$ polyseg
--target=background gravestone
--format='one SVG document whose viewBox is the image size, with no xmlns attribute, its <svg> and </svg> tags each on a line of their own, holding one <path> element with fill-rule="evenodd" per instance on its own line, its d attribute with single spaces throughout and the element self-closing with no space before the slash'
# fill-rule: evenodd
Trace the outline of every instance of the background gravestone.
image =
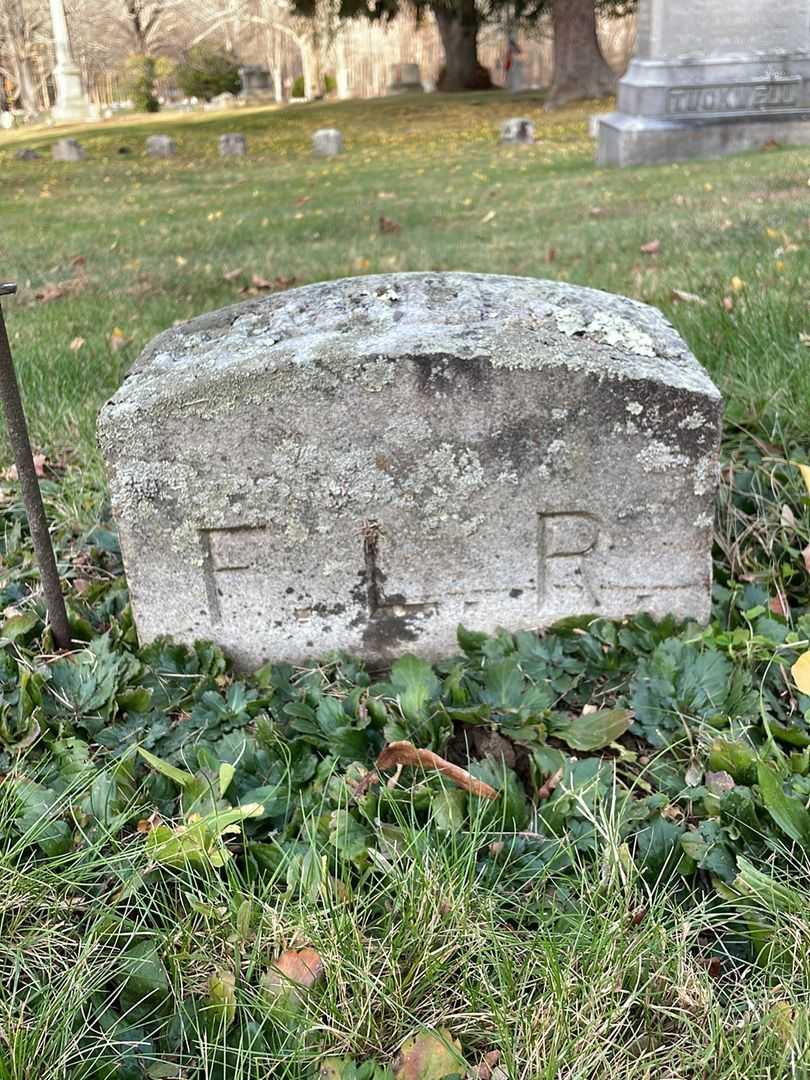
<svg viewBox="0 0 810 1080">
<path fill-rule="evenodd" d="M 219 152 L 221 157 L 238 156 L 245 156 L 247 152 L 247 145 L 245 135 L 237 133 L 224 133 L 219 138 Z"/>
<path fill-rule="evenodd" d="M 54 161 L 69 162 L 77 162 L 83 160 L 86 155 L 85 151 L 76 139 L 72 138 L 63 138 L 54 143 L 52 147 L 52 157 Z"/>
<path fill-rule="evenodd" d="M 535 133 L 534 126 L 530 120 L 526 118 L 510 118 L 502 123 L 500 138 L 501 142 L 508 143 L 530 144 L 534 143 Z"/>
<path fill-rule="evenodd" d="M 626 165 L 661 162 L 730 153 L 769 143 L 810 144 L 810 0 L 735 0 L 729 4 L 716 0 L 640 0 L 637 52 L 618 88 L 618 111 L 601 117 L 598 127 L 598 161 L 605 165 Z"/>
<path fill-rule="evenodd" d="M 401 63 L 391 66 L 387 94 L 400 94 L 413 92 L 418 93 L 424 92 L 419 64 L 413 63 Z"/>
<path fill-rule="evenodd" d="M 342 648 L 379 662 L 407 650 L 431 656 L 453 653 L 457 624 L 485 631 L 541 627 L 563 616 L 593 612 L 613 618 L 640 611 L 707 619 L 710 610 L 711 544 L 721 405 L 718 392 L 677 334 L 656 310 L 623 298 L 566 284 L 487 275 L 430 273 L 366 277 L 310 286 L 213 313 L 167 331 L 150 345 L 101 415 L 99 431 L 140 639 L 169 634 L 186 641 L 212 637 L 244 668 L 272 658 L 294 661 Z"/>
<path fill-rule="evenodd" d="M 312 141 L 313 153 L 317 156 L 329 157 L 339 154 L 343 151 L 343 142 L 341 133 L 336 129 L 320 129 L 313 134 Z"/>
<path fill-rule="evenodd" d="M 171 157 L 176 154 L 176 143 L 170 136 L 163 134 L 156 134 L 146 138 L 146 151 L 149 156 L 164 158 Z"/>
</svg>

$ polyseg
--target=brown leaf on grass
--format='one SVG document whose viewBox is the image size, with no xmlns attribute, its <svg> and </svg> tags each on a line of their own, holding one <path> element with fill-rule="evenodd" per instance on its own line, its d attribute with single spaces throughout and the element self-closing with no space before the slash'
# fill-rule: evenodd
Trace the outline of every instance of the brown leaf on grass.
<svg viewBox="0 0 810 1080">
<path fill-rule="evenodd" d="M 76 269 L 83 269 L 86 265 L 86 257 L 82 255 L 77 255 L 71 259 L 71 265 Z"/>
<path fill-rule="evenodd" d="M 673 303 L 693 303 L 702 306 L 706 306 L 707 302 L 701 297 L 693 293 L 678 289 L 671 289 L 671 299 Z"/>
<path fill-rule="evenodd" d="M 777 596 L 770 599 L 768 606 L 771 612 L 781 617 L 788 618 L 790 614 L 789 606 L 784 598 L 781 594 L 777 594 Z"/>
<path fill-rule="evenodd" d="M 477 796 L 493 800 L 499 797 L 498 792 L 489 785 L 475 778 L 466 770 L 450 762 L 429 750 L 416 748 L 413 744 L 407 741 L 397 741 L 386 746 L 377 759 L 376 768 L 378 772 L 400 765 L 421 767 L 427 770 L 434 769 L 440 772 L 462 789 Z M 358 787 L 365 784 L 366 788 L 378 780 L 373 771 L 363 779 Z"/>
<path fill-rule="evenodd" d="M 136 825 L 136 831 L 142 834 L 146 834 L 152 831 L 155 827 L 161 823 L 161 818 L 159 813 L 155 811 L 147 818 L 139 820 Z"/>
<path fill-rule="evenodd" d="M 446 1077 L 459 1075 L 465 1067 L 461 1053 L 460 1044 L 445 1027 L 437 1030 L 424 1029 L 403 1044 L 397 1057 L 394 1067 L 394 1080 L 442 1080 Z"/>
<path fill-rule="evenodd" d="M 542 801 L 548 799 L 558 785 L 563 775 L 563 769 L 561 768 L 551 775 L 548 778 L 538 790 L 537 795 L 538 801 Z"/>
<path fill-rule="evenodd" d="M 725 296 L 723 299 L 723 306 L 726 312 L 732 312 L 734 309 L 734 303 L 733 298 L 729 296 Z"/>
<path fill-rule="evenodd" d="M 467 1073 L 470 1080 L 492 1080 L 498 1070 L 497 1069 L 500 1058 L 500 1050 L 493 1050 L 485 1054 L 483 1058 L 476 1068 Z"/>
<path fill-rule="evenodd" d="M 810 544 L 803 549 L 802 554 L 805 567 L 808 573 L 810 573 Z"/>
<path fill-rule="evenodd" d="M 661 249 L 661 244 L 659 240 L 652 240 L 640 246 L 640 252 L 644 254 L 651 255 L 658 254 Z"/>
<path fill-rule="evenodd" d="M 307 195 L 303 195 L 296 198 L 295 203 L 298 206 L 304 205 L 311 200 L 312 196 Z"/>
<path fill-rule="evenodd" d="M 553 247 L 549 247 L 544 257 L 545 264 L 549 264 L 554 262 L 557 256 L 557 250 Z"/>
<path fill-rule="evenodd" d="M 40 287 L 34 294 L 35 299 L 43 303 L 47 303 L 61 298 L 76 290 L 74 281 L 64 281 L 62 282 L 49 282 Z"/>
<path fill-rule="evenodd" d="M 271 971 L 276 973 L 282 979 L 293 983 L 297 986 L 308 990 L 322 977 L 324 970 L 323 962 L 317 951 L 309 946 L 298 950 L 287 950 L 281 954 L 272 966 Z"/>
<path fill-rule="evenodd" d="M 80 336 L 76 336 L 71 342 L 69 346 L 70 351 L 77 352 L 86 344 L 86 340 Z"/>
<path fill-rule="evenodd" d="M 606 212 L 604 208 L 599 206 L 590 208 L 590 216 L 595 218 L 604 216 Z"/>
<path fill-rule="evenodd" d="M 242 268 L 237 268 L 232 270 L 223 272 L 223 279 L 229 282 L 233 281 L 237 279 L 241 276 L 243 272 Z"/>
<path fill-rule="evenodd" d="M 47 456 L 43 453 L 36 453 L 32 455 L 36 477 L 43 477 L 46 475 L 45 470 L 45 466 L 47 462 Z M 16 482 L 18 479 L 18 473 L 16 465 L 11 465 L 0 474 L 3 480 L 10 482 Z"/>
<path fill-rule="evenodd" d="M 386 234 L 392 234 L 400 232 L 401 226 L 399 223 L 381 214 L 379 217 L 379 232 Z"/>
<path fill-rule="evenodd" d="M 257 295 L 261 292 L 270 291 L 282 291 L 295 285 L 297 279 L 295 276 L 285 277 L 281 275 L 276 276 L 273 280 L 266 279 L 257 274 L 253 274 L 251 280 L 251 284 L 240 289 L 240 294 L 253 296 Z"/>
</svg>

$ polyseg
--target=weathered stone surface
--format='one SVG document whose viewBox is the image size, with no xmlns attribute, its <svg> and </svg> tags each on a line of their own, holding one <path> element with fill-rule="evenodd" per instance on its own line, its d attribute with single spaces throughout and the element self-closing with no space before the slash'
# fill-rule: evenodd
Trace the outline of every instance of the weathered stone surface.
<svg viewBox="0 0 810 1080">
<path fill-rule="evenodd" d="M 339 154 L 343 151 L 343 141 L 341 133 L 336 129 L 320 129 L 313 134 L 312 141 L 313 153 L 317 156 L 329 157 Z"/>
<path fill-rule="evenodd" d="M 512 143 L 530 144 L 534 143 L 534 137 L 535 133 L 534 126 L 528 118 L 508 118 L 501 126 L 501 142 Z"/>
<path fill-rule="evenodd" d="M 424 91 L 419 64 L 413 63 L 399 63 L 391 67 L 387 92 L 391 94 L 399 94 L 413 92 L 420 93 Z"/>
<path fill-rule="evenodd" d="M 479 630 L 535 628 L 576 612 L 616 616 L 643 610 L 705 619 L 709 614 L 711 540 L 721 405 L 718 392 L 678 335 L 656 310 L 625 298 L 553 282 L 456 272 L 364 277 L 310 286 L 219 311 L 166 331 L 149 346 L 101 415 L 99 427 L 137 624 L 143 641 L 161 634 L 216 640 L 245 668 L 272 658 L 298 660 L 340 647 L 379 662 L 406 649 L 432 657 L 454 652 L 457 623 Z"/>
<path fill-rule="evenodd" d="M 37 151 L 31 148 L 24 148 L 16 150 L 15 155 L 15 160 L 30 161 L 39 159 L 40 155 Z"/>
<path fill-rule="evenodd" d="M 245 135 L 237 133 L 225 133 L 219 137 L 219 152 L 221 157 L 236 156 L 245 156 L 247 152 L 247 145 Z"/>
<path fill-rule="evenodd" d="M 772 140 L 794 145 L 810 144 L 810 0 L 752 0 L 730 4 L 715 0 L 640 0 L 637 53 L 619 87 L 617 112 L 600 117 L 598 158 L 601 164 L 620 165 L 670 161 L 703 156 L 716 156 L 762 145 Z"/>
<path fill-rule="evenodd" d="M 169 136 L 164 134 L 157 134 L 147 137 L 145 145 L 146 151 L 149 156 L 164 158 L 173 157 L 176 153 L 176 141 Z"/>
<path fill-rule="evenodd" d="M 76 139 L 72 138 L 63 138 L 54 143 L 52 147 L 52 156 L 54 161 L 69 162 L 77 162 L 83 160 L 86 155 L 85 151 Z"/>
</svg>

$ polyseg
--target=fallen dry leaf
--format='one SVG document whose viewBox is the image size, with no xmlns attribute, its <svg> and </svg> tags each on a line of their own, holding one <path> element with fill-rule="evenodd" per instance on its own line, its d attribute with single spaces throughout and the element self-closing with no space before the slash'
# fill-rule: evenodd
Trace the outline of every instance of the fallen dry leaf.
<svg viewBox="0 0 810 1080">
<path fill-rule="evenodd" d="M 796 525 L 796 521 L 795 516 L 790 506 L 783 504 L 780 513 L 780 520 L 783 527 L 791 529 L 795 529 Z"/>
<path fill-rule="evenodd" d="M 590 216 L 595 218 L 603 216 L 606 212 L 604 208 L 600 207 L 594 207 L 590 209 Z"/>
<path fill-rule="evenodd" d="M 481 220 L 481 224 L 486 224 L 490 222 L 495 218 L 496 214 L 496 210 L 489 210 Z"/>
<path fill-rule="evenodd" d="M 673 302 L 692 303 L 702 306 L 706 306 L 707 302 L 701 297 L 693 293 L 677 289 L 671 289 L 671 299 Z"/>
<path fill-rule="evenodd" d="M 808 494 L 810 494 L 810 466 L 798 463 L 798 466 L 806 487 Z"/>
<path fill-rule="evenodd" d="M 86 263 L 86 257 L 82 255 L 77 255 L 71 259 L 71 265 L 76 269 L 80 269 L 85 267 Z"/>
<path fill-rule="evenodd" d="M 725 296 L 723 299 L 723 305 L 724 309 L 728 312 L 732 312 L 734 309 L 734 302 L 731 296 Z"/>
<path fill-rule="evenodd" d="M 240 277 L 243 272 L 242 268 L 237 268 L 232 270 L 223 272 L 223 279 L 228 282 L 233 281 Z"/>
<path fill-rule="evenodd" d="M 298 950 L 288 950 L 282 953 L 274 963 L 271 968 L 285 979 L 302 988 L 309 989 L 323 976 L 324 967 L 323 962 L 317 951 L 310 947 L 306 947 Z"/>
<path fill-rule="evenodd" d="M 557 253 L 555 247 L 549 247 L 544 257 L 545 264 L 550 264 L 556 259 Z"/>
<path fill-rule="evenodd" d="M 77 352 L 86 344 L 86 340 L 82 336 L 77 336 L 70 343 L 69 347 L 71 352 Z"/>
<path fill-rule="evenodd" d="M 394 1080 L 443 1080 L 447 1077 L 459 1075 L 465 1067 L 461 1053 L 460 1044 L 445 1027 L 437 1030 L 427 1029 L 418 1033 L 402 1045 L 394 1066 Z"/>
<path fill-rule="evenodd" d="M 542 801 L 549 798 L 558 785 L 563 775 L 563 769 L 561 768 L 551 775 L 548 778 L 538 790 L 537 795 L 538 801 Z"/>
<path fill-rule="evenodd" d="M 255 288 L 261 290 L 272 290 L 274 287 L 274 283 L 270 280 L 265 278 L 258 274 L 254 273 L 251 278 L 251 285 Z"/>
<path fill-rule="evenodd" d="M 790 609 L 782 595 L 779 594 L 775 597 L 770 599 L 768 606 L 771 612 L 781 617 L 788 618 L 790 613 Z"/>
<path fill-rule="evenodd" d="M 46 454 L 40 453 L 32 454 L 34 466 L 37 477 L 45 477 L 45 467 L 47 460 Z M 18 478 L 18 473 L 16 465 L 12 465 L 0 474 L 3 480 L 10 482 L 16 482 Z"/>
<path fill-rule="evenodd" d="M 651 255 L 658 254 L 661 249 L 661 244 L 659 240 L 653 240 L 641 245 L 640 252 L 644 254 Z"/>
<path fill-rule="evenodd" d="M 381 214 L 379 217 L 379 232 L 390 234 L 400 232 L 401 226 L 399 223 Z"/>
<path fill-rule="evenodd" d="M 489 785 L 473 777 L 469 772 L 426 749 L 418 749 L 409 741 L 397 741 L 386 746 L 377 759 L 375 769 L 379 772 L 398 765 L 409 766 L 419 766 L 425 769 L 436 769 L 458 786 L 474 795 L 493 800 L 499 797 L 498 792 Z M 364 784 L 366 788 L 378 780 L 372 771 L 364 777 L 358 788 Z"/>
<path fill-rule="evenodd" d="M 47 303 L 65 296 L 74 290 L 74 283 L 70 281 L 63 282 L 52 282 L 46 283 L 37 290 L 34 294 L 35 299 L 43 303 Z"/>
<path fill-rule="evenodd" d="M 803 549 L 802 554 L 805 567 L 808 573 L 810 573 L 810 544 Z"/>
<path fill-rule="evenodd" d="M 310 201 L 312 197 L 308 195 L 304 195 L 296 198 L 295 204 L 299 206 L 303 205 Z"/>
<path fill-rule="evenodd" d="M 810 695 L 810 650 L 803 653 L 792 667 L 791 672 L 794 682 L 799 691 L 803 694 Z"/>
<path fill-rule="evenodd" d="M 155 811 L 147 818 L 139 820 L 136 825 L 136 832 L 144 834 L 151 832 L 155 827 L 161 823 L 161 818 L 159 813 Z"/>
<path fill-rule="evenodd" d="M 468 1074 L 469 1080 L 493 1080 L 500 1058 L 500 1051 L 494 1050 L 485 1054 L 482 1060 L 475 1069 L 471 1070 Z"/>
</svg>

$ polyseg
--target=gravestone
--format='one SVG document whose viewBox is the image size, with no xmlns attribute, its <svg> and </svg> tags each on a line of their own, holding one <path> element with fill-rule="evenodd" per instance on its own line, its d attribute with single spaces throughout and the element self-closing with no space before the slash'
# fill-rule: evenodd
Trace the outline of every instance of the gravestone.
<svg viewBox="0 0 810 1080">
<path fill-rule="evenodd" d="M 329 157 L 342 153 L 343 149 L 343 142 L 341 133 L 336 129 L 320 129 L 313 134 L 312 139 L 313 152 L 316 156 Z"/>
<path fill-rule="evenodd" d="M 163 134 L 156 134 L 148 137 L 145 144 L 147 154 L 152 157 L 167 158 L 176 155 L 176 142 L 170 136 Z"/>
<path fill-rule="evenodd" d="M 15 159 L 25 161 L 30 161 L 37 160 L 41 155 L 35 150 L 31 148 L 23 148 L 17 150 L 15 153 Z"/>
<path fill-rule="evenodd" d="M 101 414 L 98 427 L 140 640 L 168 634 L 184 641 L 213 638 L 245 669 L 274 658 L 297 661 L 341 648 L 380 663 L 406 650 L 434 657 L 454 653 L 457 624 L 481 631 L 542 627 L 573 613 L 619 617 L 639 611 L 705 619 L 709 616 L 713 506 L 717 480 L 721 402 L 717 389 L 660 312 L 631 300 L 562 283 L 465 273 L 416 273 L 364 277 L 308 286 L 215 312 L 169 330 L 151 343 Z"/>
<path fill-rule="evenodd" d="M 598 129 L 600 164 L 619 166 L 717 156 L 775 142 L 796 145 L 810 144 L 810 0 L 736 0 L 732 3 L 710 0 L 640 0 L 637 52 L 619 86 L 617 111 L 601 117 Z"/>
<path fill-rule="evenodd" d="M 245 136 L 238 133 L 225 133 L 219 137 L 219 152 L 221 157 L 236 156 L 245 156 L 247 152 L 247 145 Z"/>
<path fill-rule="evenodd" d="M 415 63 L 400 63 L 392 66 L 390 70 L 389 83 L 387 90 L 387 94 L 420 93 L 424 92 L 419 65 Z"/>
<path fill-rule="evenodd" d="M 237 96 L 227 90 L 211 98 L 204 106 L 206 111 L 217 111 L 235 108 L 238 103 Z"/>
<path fill-rule="evenodd" d="M 270 72 L 261 65 L 244 65 L 238 68 L 242 95 L 263 94 L 272 89 Z"/>
<path fill-rule="evenodd" d="M 501 129 L 500 140 L 504 143 L 511 143 L 530 144 L 534 143 L 534 126 L 530 120 L 525 118 L 510 118 L 503 122 Z"/>
<path fill-rule="evenodd" d="M 83 160 L 86 155 L 83 148 L 75 138 L 63 138 L 54 143 L 52 149 L 52 157 L 54 161 L 67 162 L 77 162 Z"/>
</svg>

